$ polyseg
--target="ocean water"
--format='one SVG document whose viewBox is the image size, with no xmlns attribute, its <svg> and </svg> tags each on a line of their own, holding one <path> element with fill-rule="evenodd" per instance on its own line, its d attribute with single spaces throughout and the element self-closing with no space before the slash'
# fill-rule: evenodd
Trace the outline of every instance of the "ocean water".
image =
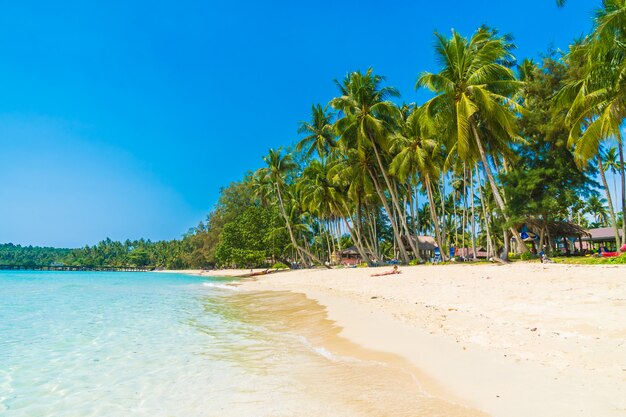
<svg viewBox="0 0 626 417">
<path fill-rule="evenodd" d="M 400 363 L 372 352 L 367 352 L 338 337 L 339 329 L 327 319 L 323 307 L 297 294 L 276 292 L 254 293 L 240 291 L 235 282 L 224 278 L 209 278 L 172 274 L 88 272 L 1 272 L 0 277 L 0 417 L 83 417 L 136 416 L 165 417 L 418 416 L 479 415 L 470 410 L 428 395 L 410 370 Z"/>
</svg>

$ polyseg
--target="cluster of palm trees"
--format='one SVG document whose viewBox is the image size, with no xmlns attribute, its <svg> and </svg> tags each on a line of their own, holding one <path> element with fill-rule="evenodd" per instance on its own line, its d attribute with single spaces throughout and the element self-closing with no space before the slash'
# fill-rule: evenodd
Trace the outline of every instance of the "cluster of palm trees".
<svg viewBox="0 0 626 417">
<path fill-rule="evenodd" d="M 302 264 L 325 264 L 341 246 L 341 236 L 347 233 L 363 259 L 371 263 L 389 256 L 397 256 L 402 263 L 421 259 L 417 236 L 426 232 L 434 234 L 438 246 L 470 246 L 475 257 L 477 246 L 484 246 L 493 257 L 500 246 L 505 257 L 508 253 L 507 243 L 514 237 L 518 251 L 527 251 L 507 210 L 507 195 L 499 178 L 515 159 L 513 146 L 529 139 L 520 137 L 518 120 L 527 110 L 520 105 L 523 83 L 515 73 L 511 39 L 482 26 L 468 39 L 455 32 L 448 38 L 437 33 L 436 52 L 441 68 L 437 73 L 423 72 L 417 79 L 416 87 L 431 90 L 434 96 L 422 105 L 393 103 L 399 96 L 398 91 L 384 84 L 385 79 L 371 70 L 350 72 L 341 82 L 337 81 L 338 95 L 326 105 L 313 105 L 310 122 L 301 122 L 299 133 L 304 135 L 293 152 L 272 149 L 264 159 L 267 165 L 252 175 L 253 186 L 261 204 L 277 204 L 288 231 L 294 255 Z M 622 213 L 624 209 L 624 171 L 621 126 L 626 110 L 626 0 L 607 0 L 597 15 L 594 33 L 574 45 L 564 58 L 575 70 L 554 100 L 555 106 L 567 110 L 567 123 L 570 128 L 569 145 L 581 170 L 592 164 L 599 169 L 612 213 L 611 220 L 617 236 L 617 222 L 604 172 L 609 170 L 621 176 Z M 612 140 L 617 146 L 609 150 L 601 163 L 601 144 Z M 421 197 L 428 201 L 420 208 Z"/>
<path fill-rule="evenodd" d="M 592 163 L 597 166 L 608 201 L 611 224 L 614 230 L 616 241 L 620 241 L 617 218 L 605 173 L 608 169 L 621 175 L 621 208 L 623 217 L 626 204 L 626 179 L 624 175 L 624 159 L 622 135 L 622 124 L 626 114 L 626 0 L 604 0 L 602 8 L 596 12 L 594 30 L 590 35 L 574 44 L 566 58 L 571 68 L 576 68 L 569 82 L 565 85 L 556 99 L 563 106 L 568 107 L 567 122 L 571 126 L 569 144 L 573 149 L 578 163 L 582 168 Z M 605 160 L 612 160 L 614 164 L 602 162 L 601 144 L 606 141 L 613 141 L 618 145 L 605 156 Z M 626 222 L 622 220 L 622 231 L 621 244 L 626 243 Z"/>
</svg>

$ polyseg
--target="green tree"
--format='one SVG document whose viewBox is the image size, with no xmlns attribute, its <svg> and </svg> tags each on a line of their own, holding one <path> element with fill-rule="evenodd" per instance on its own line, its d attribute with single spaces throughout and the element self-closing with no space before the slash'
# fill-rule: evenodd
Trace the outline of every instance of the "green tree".
<svg viewBox="0 0 626 417">
<path fill-rule="evenodd" d="M 371 68 L 364 74 L 358 71 L 349 73 L 344 79 L 342 83 L 336 82 L 342 95 L 331 100 L 331 106 L 340 112 L 340 116 L 335 124 L 340 142 L 344 148 L 355 149 L 364 157 L 368 155 L 374 156 L 374 166 L 367 165 L 367 170 L 393 229 L 396 240 L 402 243 L 402 235 L 395 220 L 397 215 L 405 235 L 409 238 L 410 234 L 406 221 L 405 210 L 401 209 L 395 184 L 392 184 L 385 159 L 389 144 L 389 137 L 395 126 L 395 122 L 400 115 L 398 108 L 387 99 L 400 96 L 398 91 L 391 87 L 381 85 L 385 78 L 375 74 Z M 405 263 L 409 260 L 404 244 L 399 243 L 398 247 L 402 258 Z M 385 195 L 385 190 L 389 194 L 392 204 L 390 208 Z M 379 181 L 381 176 L 384 182 Z"/>
<path fill-rule="evenodd" d="M 311 122 L 301 122 L 298 131 L 299 134 L 306 134 L 306 136 L 298 142 L 296 149 L 299 152 L 306 148 L 306 157 L 310 158 L 315 152 L 320 158 L 324 158 L 336 145 L 334 132 L 332 124 L 332 116 L 328 111 L 328 107 L 323 107 L 319 104 L 312 107 Z"/>
<path fill-rule="evenodd" d="M 509 224 L 505 201 L 487 156 L 512 156 L 508 145 L 519 139 L 516 114 L 523 113 L 523 108 L 511 98 L 519 89 L 521 85 L 509 67 L 514 58 L 510 51 L 513 47 L 508 37 L 498 36 L 496 31 L 482 26 L 472 36 L 469 41 L 455 31 L 450 39 L 436 33 L 437 42 L 436 51 L 442 66 L 440 73 L 425 72 L 419 76 L 416 87 L 425 87 L 438 94 L 424 105 L 429 117 L 439 120 L 439 126 L 445 134 L 449 152 L 452 148 L 464 162 L 472 163 L 478 153 L 498 208 Z M 518 242 L 522 242 L 516 228 L 510 227 L 510 231 Z M 518 245 L 522 251 L 529 251 L 524 245 Z"/>
<path fill-rule="evenodd" d="M 540 217 L 547 220 L 567 220 L 572 212 L 578 212 L 582 208 L 580 196 L 590 195 L 592 182 L 586 174 L 578 169 L 574 158 L 567 145 L 569 132 L 565 122 L 566 111 L 555 109 L 551 99 L 559 90 L 567 75 L 568 70 L 565 64 L 556 59 L 552 53 L 542 59 L 541 67 L 530 61 L 524 61 L 519 68 L 524 84 L 521 94 L 521 100 L 528 111 L 521 115 L 519 122 L 521 135 L 525 140 L 523 144 L 515 145 L 515 151 L 519 158 L 502 178 L 507 191 L 509 216 L 520 223 L 527 217 Z"/>
</svg>

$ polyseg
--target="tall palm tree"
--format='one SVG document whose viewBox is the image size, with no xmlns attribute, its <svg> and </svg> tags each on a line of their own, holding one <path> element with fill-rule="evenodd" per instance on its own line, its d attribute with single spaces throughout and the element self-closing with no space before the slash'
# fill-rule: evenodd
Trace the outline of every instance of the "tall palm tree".
<svg viewBox="0 0 626 417">
<path fill-rule="evenodd" d="M 328 253 L 328 259 L 330 260 L 332 251 L 330 246 L 334 247 L 334 237 L 332 246 L 330 240 L 330 228 L 326 225 L 331 219 L 337 215 L 336 205 L 339 191 L 331 181 L 329 177 L 329 165 L 326 160 L 312 160 L 309 164 L 303 171 L 297 182 L 297 187 L 301 205 L 313 216 L 319 220 L 319 225 L 318 230 L 326 237 Z"/>
<path fill-rule="evenodd" d="M 614 194 L 613 194 L 616 198 L 618 194 L 617 191 L 616 177 L 619 172 L 621 172 L 621 166 L 619 160 L 618 152 L 616 147 L 610 146 L 605 152 L 601 153 L 601 157 L 603 168 L 605 172 L 611 172 L 613 176 Z"/>
<path fill-rule="evenodd" d="M 390 173 L 404 182 L 417 175 L 426 188 L 430 212 L 434 227 L 436 241 L 443 254 L 443 242 L 439 224 L 439 219 L 436 212 L 434 198 L 432 190 L 432 178 L 439 178 L 439 168 L 435 162 L 436 152 L 439 148 L 437 142 L 428 136 L 424 112 L 419 108 L 414 108 L 410 112 L 400 131 L 392 136 L 392 148 L 396 153 L 390 165 Z"/>
<path fill-rule="evenodd" d="M 626 24 L 626 0 L 602 0 L 603 7 L 596 12 L 593 34 L 572 47 L 567 57 L 570 66 L 579 69 L 572 76 L 570 80 L 562 89 L 557 98 L 560 104 L 566 103 L 569 108 L 566 121 L 571 126 L 569 144 L 573 147 L 577 163 L 582 167 L 597 158 L 602 142 L 613 139 L 617 140 L 620 168 L 622 194 L 621 203 L 622 217 L 626 209 L 626 174 L 624 168 L 624 156 L 621 126 L 626 116 Z M 626 223 L 622 230 L 622 244 L 626 243 Z"/>
<path fill-rule="evenodd" d="M 371 208 L 378 210 L 380 203 L 374 190 L 374 186 L 369 174 L 371 170 L 371 161 L 362 153 L 356 149 L 342 148 L 341 155 L 334 159 L 332 165 L 329 169 L 329 176 L 333 184 L 341 190 L 336 195 L 336 207 L 344 223 L 363 259 L 371 263 L 370 257 L 365 250 L 367 248 L 372 255 L 379 257 L 378 244 L 374 236 L 366 237 L 365 228 L 363 224 L 364 213 Z"/>
<path fill-rule="evenodd" d="M 281 213 L 285 221 L 292 245 L 299 255 L 304 264 L 308 264 L 306 257 L 319 264 L 323 263 L 305 248 L 298 244 L 293 229 L 290 216 L 288 216 L 283 195 L 283 191 L 286 185 L 285 179 L 290 172 L 294 171 L 297 167 L 289 153 L 282 155 L 282 150 L 279 148 L 278 150 L 270 149 L 268 155 L 263 158 L 267 165 L 263 172 L 271 181 L 277 196 Z"/>
<path fill-rule="evenodd" d="M 486 176 L 499 210 L 509 223 L 504 198 L 494 175 L 488 156 L 497 157 L 508 151 L 508 145 L 519 138 L 516 123 L 516 116 L 524 110 L 511 97 L 521 85 L 509 67 L 514 58 L 511 53 L 513 46 L 507 37 L 498 36 L 496 31 L 481 26 L 468 40 L 455 31 L 449 40 L 437 32 L 436 54 L 443 67 L 439 73 L 424 72 L 419 77 L 415 88 L 425 87 L 438 94 L 423 105 L 431 118 L 440 120 L 440 125 L 447 135 L 448 149 L 455 148 L 461 160 L 469 164 L 479 155 Z M 528 251 L 527 247 L 521 243 L 519 233 L 511 226 L 510 231 L 516 239 L 521 250 Z"/>
<path fill-rule="evenodd" d="M 311 117 L 311 122 L 301 122 L 298 131 L 299 134 L 306 134 L 306 136 L 298 142 L 296 149 L 298 152 L 306 148 L 306 157 L 309 158 L 315 153 L 321 158 L 328 154 L 336 145 L 334 132 L 332 124 L 332 115 L 328 110 L 328 106 L 323 107 L 319 104 L 312 106 Z"/>
<path fill-rule="evenodd" d="M 393 209 L 395 209 L 406 236 L 410 239 L 410 234 L 406 221 L 405 210 L 401 210 L 395 186 L 388 175 L 385 158 L 389 143 L 388 139 L 394 127 L 394 121 L 400 116 L 398 107 L 386 99 L 399 96 L 397 90 L 391 87 L 381 87 L 384 77 L 374 74 L 371 68 L 364 74 L 358 71 L 352 72 L 345 77 L 342 83 L 336 82 L 342 95 L 331 100 L 331 106 L 341 112 L 335 124 L 339 138 L 344 147 L 357 149 L 364 154 L 373 154 L 376 170 L 370 168 L 369 173 L 392 226 L 394 234 L 398 242 L 402 242 L 402 236 L 396 223 Z M 408 255 L 403 243 L 399 243 L 399 250 L 403 261 L 408 263 Z M 381 175 L 392 202 L 392 208 L 388 205 L 380 179 Z"/>
</svg>

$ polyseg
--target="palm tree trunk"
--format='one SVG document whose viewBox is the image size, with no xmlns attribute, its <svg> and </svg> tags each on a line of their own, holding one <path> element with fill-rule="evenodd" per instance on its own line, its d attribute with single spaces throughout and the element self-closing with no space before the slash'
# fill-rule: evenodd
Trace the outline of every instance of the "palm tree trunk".
<svg viewBox="0 0 626 417">
<path fill-rule="evenodd" d="M 276 183 L 276 188 L 279 199 L 279 206 L 283 217 L 286 223 L 286 227 L 287 227 L 291 242 L 293 247 L 303 264 L 306 264 L 306 261 L 297 243 L 292 229 L 290 224 L 290 220 L 286 213 L 282 196 L 280 188 Z"/>
<path fill-rule="evenodd" d="M 324 232 L 325 238 L 326 238 L 327 250 L 326 258 L 328 263 L 330 264 L 331 262 L 331 249 L 330 236 L 330 232 L 329 228 L 327 231 L 327 224 L 324 223 L 326 222 L 321 221 L 320 224 Z"/>
<path fill-rule="evenodd" d="M 619 230 L 617 221 L 614 209 L 611 195 L 610 190 L 608 186 L 604 169 L 601 159 L 598 156 L 597 161 L 599 170 L 605 192 L 607 197 L 607 201 L 609 206 L 609 212 L 611 219 L 611 223 L 614 230 L 616 245 L 619 246 L 620 239 L 619 234 Z"/>
<path fill-rule="evenodd" d="M 428 200 L 429 200 L 429 207 L 431 215 L 431 218 L 433 222 L 435 231 L 435 237 L 441 253 L 442 259 L 444 255 L 443 248 L 439 226 L 439 220 L 436 212 L 435 205 L 430 176 L 426 175 L 425 178 L 425 182 Z"/>
<path fill-rule="evenodd" d="M 332 246 L 332 250 L 330 258 L 330 262 L 332 265 L 333 261 L 333 257 L 332 257 L 337 251 L 336 247 L 335 238 L 332 228 L 333 228 L 333 219 L 329 220 L 328 229 L 330 235 Z"/>
<path fill-rule="evenodd" d="M 281 210 L 281 212 L 285 220 L 289 235 L 293 246 L 300 256 L 303 264 L 307 263 L 304 257 L 303 253 L 309 257 L 312 262 L 316 262 L 323 265 L 323 263 L 314 255 L 307 250 L 301 247 L 298 244 L 293 233 L 293 231 L 290 224 L 290 220 L 286 213 L 282 196 L 279 185 L 276 183 L 276 188 L 279 199 L 279 203 Z"/>
<path fill-rule="evenodd" d="M 483 213 L 483 217 L 485 224 L 485 229 L 487 237 L 487 256 L 489 257 L 494 255 L 492 239 L 491 238 L 489 219 L 487 214 L 486 199 L 484 195 L 483 188 L 478 168 L 476 165 L 476 172 L 479 189 L 479 195 L 481 203 Z"/>
<path fill-rule="evenodd" d="M 413 239 L 415 239 L 415 244 L 418 251 L 416 255 L 416 259 L 421 262 L 421 256 L 419 253 L 418 227 L 418 220 L 416 214 L 415 208 L 417 205 L 417 193 L 413 194 L 413 188 L 411 184 L 409 184 L 408 187 L 410 213 L 410 215 L 413 221 Z"/>
<path fill-rule="evenodd" d="M 373 266 L 371 260 L 367 254 L 366 250 L 363 247 L 360 237 L 350 225 L 346 217 L 343 217 L 344 221 L 349 233 L 350 234 L 361 257 L 369 266 Z"/>
<path fill-rule="evenodd" d="M 377 226 L 376 221 L 376 217 L 375 213 L 370 213 L 371 218 L 369 218 L 370 234 L 371 241 L 372 251 L 377 260 L 382 260 L 378 243 Z"/>
<path fill-rule="evenodd" d="M 392 187 L 391 181 L 389 179 L 383 166 L 381 158 L 376 145 L 373 140 L 369 139 L 372 143 L 377 162 L 389 191 L 393 204 L 397 212 L 409 244 L 415 256 L 419 259 L 419 254 L 414 243 L 411 238 L 411 234 L 406 223 L 406 210 L 401 210 L 399 204 L 395 191 L 395 187 Z M 406 250 L 400 235 L 398 235 L 399 240 L 399 244 L 406 255 Z"/>
<path fill-rule="evenodd" d="M 486 175 L 492 189 L 494 197 L 502 215 L 508 224 L 509 219 L 506 210 L 505 204 L 494 178 L 489 164 L 487 160 L 486 154 L 474 122 L 470 122 L 481 158 Z M 522 242 L 520 235 L 515 228 L 511 227 L 510 228 L 512 235 L 516 240 L 518 248 L 523 252 L 529 252 L 528 248 Z"/>
<path fill-rule="evenodd" d="M 377 193 L 382 203 L 388 218 L 390 220 L 396 241 L 401 241 L 399 231 L 392 212 L 390 209 L 385 196 L 381 189 L 380 185 L 376 177 L 372 171 L 371 168 L 367 167 L 368 172 L 374 184 Z M 403 263 L 408 264 L 409 261 L 407 251 L 402 243 L 399 247 L 399 251 L 402 258 Z"/>
<path fill-rule="evenodd" d="M 621 243 L 622 245 L 626 244 L 626 177 L 625 173 L 623 145 L 621 135 L 619 135 L 618 138 L 619 160 L 620 164 L 621 184 L 622 200 L 621 198 L 622 208 L 622 236 Z"/>
<path fill-rule="evenodd" d="M 472 247 L 473 259 L 476 260 L 477 258 L 476 244 L 476 240 L 475 235 L 476 235 L 475 224 L 475 214 L 474 191 L 473 170 L 469 170 L 470 182 L 470 187 L 471 209 L 471 243 Z"/>
<path fill-rule="evenodd" d="M 416 216 L 414 222 L 415 220 L 415 233 L 416 239 L 419 234 L 420 228 L 419 207 L 419 192 L 417 183 L 417 179 L 415 183 L 415 188 L 414 192 L 415 196 L 414 202 L 415 206 L 415 212 Z"/>
<path fill-rule="evenodd" d="M 351 237 L 357 248 L 357 250 L 361 256 L 361 258 L 367 262 L 368 266 L 372 266 L 371 260 L 367 253 L 363 247 L 360 236 L 348 222 L 348 218 L 351 218 L 349 210 L 345 202 L 343 203 L 345 211 L 344 215 L 341 216 Z M 337 207 L 337 208 L 341 211 L 341 207 Z"/>
<path fill-rule="evenodd" d="M 442 211 L 440 219 L 441 219 L 441 239 L 444 244 L 448 242 L 447 235 L 447 224 L 446 220 L 445 201 L 445 175 L 442 171 L 441 178 L 441 184 L 440 195 L 441 209 Z M 443 253 L 443 248 L 441 248 L 441 249 Z"/>
</svg>

